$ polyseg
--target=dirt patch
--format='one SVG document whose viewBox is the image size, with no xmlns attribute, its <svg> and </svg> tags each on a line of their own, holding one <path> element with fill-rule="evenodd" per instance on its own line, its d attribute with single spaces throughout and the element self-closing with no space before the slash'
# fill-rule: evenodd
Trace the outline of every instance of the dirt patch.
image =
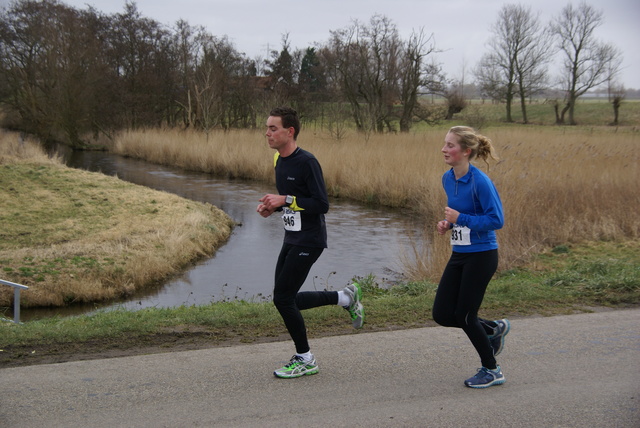
<svg viewBox="0 0 640 428">
<path fill-rule="evenodd" d="M 0 353 L 0 368 L 59 363 L 87 360 L 124 357 L 129 356 L 214 348 L 273 342 L 290 340 L 289 336 L 285 333 L 276 336 L 254 337 L 235 335 L 228 337 L 222 337 L 206 331 L 194 331 L 191 327 L 189 331 L 170 331 L 158 334 L 139 336 L 97 339 L 78 343 L 73 342 L 57 343 L 46 343 L 35 345 L 15 345 L 3 347 Z M 310 335 L 310 339 L 338 335 L 353 334 L 354 330 L 347 327 L 328 331 L 320 331 Z M 414 326 L 390 326 L 383 328 L 368 328 L 364 331 L 369 332 L 424 327 L 424 325 Z"/>
<path fill-rule="evenodd" d="M 0 353 L 0 367 L 12 367 L 86 360 L 123 357 L 129 356 L 210 348 L 214 347 L 231 346 L 249 343 L 242 338 L 218 338 L 211 333 L 203 332 L 182 332 L 177 331 L 143 336 L 96 339 L 84 342 L 46 343 L 35 345 L 21 345 L 4 347 Z M 252 343 L 259 343 L 267 339 L 278 340 L 275 338 L 256 338 Z"/>
<path fill-rule="evenodd" d="M 269 336 L 249 336 L 231 332 L 224 334 L 203 329 L 198 330 L 191 326 L 184 329 L 175 328 L 158 334 L 125 336 L 117 338 L 105 338 L 81 342 L 45 343 L 34 345 L 13 345 L 0 348 L 0 368 L 16 367 L 34 365 L 62 363 L 66 362 L 131 356 L 235 346 L 283 341 L 291 341 L 287 333 Z M 361 330 L 356 331 L 349 327 L 333 325 L 323 328 L 313 330 L 309 335 L 310 339 L 323 337 L 381 331 L 390 331 L 437 326 L 434 321 L 430 320 L 424 323 L 409 325 L 367 325 Z M 597 312 L 636 307 L 639 305 L 624 305 L 617 308 L 603 307 L 588 307 L 574 308 L 573 313 Z M 510 319 L 538 317 L 542 315 L 511 316 Z"/>
</svg>

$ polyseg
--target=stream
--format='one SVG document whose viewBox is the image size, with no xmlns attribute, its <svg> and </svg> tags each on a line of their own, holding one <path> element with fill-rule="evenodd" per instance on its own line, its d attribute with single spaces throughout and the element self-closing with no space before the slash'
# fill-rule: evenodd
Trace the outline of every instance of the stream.
<svg viewBox="0 0 640 428">
<path fill-rule="evenodd" d="M 204 173 L 190 172 L 103 152 L 71 152 L 63 156 L 68 166 L 116 176 L 125 181 L 178 195 L 192 200 L 211 203 L 223 210 L 240 225 L 236 227 L 227 243 L 220 248 L 212 258 L 204 260 L 158 287 L 145 290 L 120 301 L 55 308 L 22 308 L 21 320 L 88 313 L 100 309 L 124 308 L 129 309 L 199 305 L 214 301 L 233 300 L 262 301 L 271 299 L 275 265 L 284 234 L 279 216 L 263 218 L 254 211 L 263 194 L 275 192 L 275 186 L 245 180 L 220 178 Z M 382 287 L 402 279 L 403 257 L 413 253 L 413 245 L 420 242 L 423 223 L 420 218 L 401 209 L 369 206 L 356 202 L 330 198 L 330 209 L 326 217 L 329 247 L 315 264 L 301 290 L 342 289 L 354 278 L 373 275 Z"/>
</svg>

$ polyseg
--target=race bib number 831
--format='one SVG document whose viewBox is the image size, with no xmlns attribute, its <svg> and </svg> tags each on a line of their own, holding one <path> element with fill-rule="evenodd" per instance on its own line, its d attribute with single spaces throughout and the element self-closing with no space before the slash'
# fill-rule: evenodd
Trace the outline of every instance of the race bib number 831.
<svg viewBox="0 0 640 428">
<path fill-rule="evenodd" d="M 450 238 L 451 245 L 471 245 L 470 238 L 471 231 L 468 227 L 464 226 L 460 226 L 455 223 L 451 231 L 451 240 Z"/>
</svg>

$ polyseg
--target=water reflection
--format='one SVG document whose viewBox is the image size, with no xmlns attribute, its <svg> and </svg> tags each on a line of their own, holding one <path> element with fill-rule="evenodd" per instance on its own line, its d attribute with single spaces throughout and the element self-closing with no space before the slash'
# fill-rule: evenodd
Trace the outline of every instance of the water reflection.
<svg viewBox="0 0 640 428">
<path fill-rule="evenodd" d="M 22 309 L 22 320 L 59 315 L 83 313 L 99 307 L 107 308 L 122 307 L 129 309 L 203 304 L 226 299 L 261 300 L 271 297 L 276 259 L 282 243 L 283 233 L 280 219 L 276 216 L 264 219 L 255 212 L 259 197 L 274 190 L 274 186 L 249 181 L 218 178 L 205 173 L 189 172 L 105 153 L 93 152 L 77 152 L 67 155 L 67 165 L 117 176 L 122 180 L 176 194 L 192 200 L 210 203 L 222 209 L 241 225 L 236 227 L 228 242 L 211 259 L 201 262 L 183 274 L 154 289 L 145 291 L 126 300 L 102 305 L 88 305 L 51 309 Z M 374 208 L 348 201 L 332 199 L 327 219 L 329 247 L 316 263 L 302 289 L 307 290 L 330 288 L 338 289 L 348 284 L 353 277 L 373 274 L 381 282 L 397 280 L 402 267 L 398 256 L 411 248 L 411 241 L 420 233 L 421 221 L 401 210 Z"/>
</svg>

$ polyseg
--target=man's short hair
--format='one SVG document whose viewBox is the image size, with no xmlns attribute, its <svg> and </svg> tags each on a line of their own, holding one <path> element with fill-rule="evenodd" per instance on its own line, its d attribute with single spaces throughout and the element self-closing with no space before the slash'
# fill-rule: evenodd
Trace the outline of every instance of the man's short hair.
<svg viewBox="0 0 640 428">
<path fill-rule="evenodd" d="M 301 128 L 300 121 L 297 112 L 293 109 L 289 107 L 277 107 L 272 109 L 269 116 L 280 117 L 284 128 L 294 127 L 294 140 L 296 140 Z"/>
</svg>

